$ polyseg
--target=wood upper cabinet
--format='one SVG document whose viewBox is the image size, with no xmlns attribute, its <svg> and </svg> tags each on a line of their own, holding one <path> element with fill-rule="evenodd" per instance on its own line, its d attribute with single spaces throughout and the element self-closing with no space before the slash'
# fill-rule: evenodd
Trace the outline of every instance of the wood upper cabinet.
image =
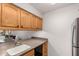
<svg viewBox="0 0 79 59">
<path fill-rule="evenodd" d="M 33 28 L 36 29 L 42 29 L 42 19 L 39 18 L 34 16 L 33 19 Z"/>
<path fill-rule="evenodd" d="M 36 29 L 37 25 L 36 27 L 36 17 L 34 16 L 32 16 L 33 22 L 32 28 L 35 29 Z"/>
<path fill-rule="evenodd" d="M 38 18 L 37 19 L 37 29 L 42 29 L 42 19 Z"/>
<path fill-rule="evenodd" d="M 40 28 L 42 31 L 43 22 L 42 18 L 40 21 Z"/>
<path fill-rule="evenodd" d="M 20 8 L 15 6 L 15 5 L 7 3 L 2 3 L 4 4 L 0 4 L 0 26 L 3 27 L 8 28 L 6 27 L 15 28 L 27 29 L 26 30 L 28 29 L 35 30 L 33 29 L 37 30 L 42 29 L 42 19 L 24 10 Z"/>
<path fill-rule="evenodd" d="M 26 29 L 31 28 L 32 30 L 32 24 L 33 20 L 32 19 L 32 15 L 29 13 L 22 10 L 21 13 L 21 27 L 24 28 L 28 28 Z"/>
<path fill-rule="evenodd" d="M 1 3 L 0 6 L 0 27 L 1 25 L 1 16 L 2 18 L 1 11 L 2 11 L 1 8 Z"/>
<path fill-rule="evenodd" d="M 11 4 L 2 4 L 2 26 L 9 27 L 18 27 L 19 23 L 20 16 L 20 12 L 19 8 L 18 8 Z"/>
</svg>

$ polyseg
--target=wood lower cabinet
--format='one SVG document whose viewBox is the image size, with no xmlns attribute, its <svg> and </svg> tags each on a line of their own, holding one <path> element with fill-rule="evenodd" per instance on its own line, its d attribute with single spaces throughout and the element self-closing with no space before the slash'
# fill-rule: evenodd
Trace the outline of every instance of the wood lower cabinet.
<svg viewBox="0 0 79 59">
<path fill-rule="evenodd" d="M 46 42 L 42 45 L 42 54 L 43 56 L 47 56 L 48 54 L 48 41 Z"/>
<path fill-rule="evenodd" d="M 29 51 L 24 54 L 23 56 L 34 56 L 34 49 L 33 49 Z"/>
<path fill-rule="evenodd" d="M 48 41 L 46 41 L 46 42 L 39 46 L 23 54 L 22 56 L 48 56 Z"/>
</svg>

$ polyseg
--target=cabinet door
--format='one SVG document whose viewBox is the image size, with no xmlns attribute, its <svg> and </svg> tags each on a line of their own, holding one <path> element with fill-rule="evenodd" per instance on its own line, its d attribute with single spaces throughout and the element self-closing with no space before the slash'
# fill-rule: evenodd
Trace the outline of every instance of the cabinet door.
<svg viewBox="0 0 79 59">
<path fill-rule="evenodd" d="M 33 28 L 36 29 L 42 29 L 42 20 L 41 19 L 37 17 L 33 17 Z"/>
<path fill-rule="evenodd" d="M 41 18 L 40 20 L 40 29 L 42 29 L 43 24 L 43 20 Z"/>
<path fill-rule="evenodd" d="M 32 28 L 35 29 L 37 28 L 37 24 L 36 26 L 37 22 L 36 17 L 34 16 L 32 16 L 33 19 L 33 23 Z"/>
<path fill-rule="evenodd" d="M 2 26 L 9 27 L 18 27 L 19 25 L 18 24 L 20 17 L 20 9 L 11 4 L 2 4 Z"/>
<path fill-rule="evenodd" d="M 47 56 L 48 54 L 48 41 L 44 43 L 42 47 L 42 54 L 43 56 Z"/>
<path fill-rule="evenodd" d="M 1 11 L 1 3 L 0 6 L 0 27 L 1 25 L 1 16 L 2 18 Z"/>
<path fill-rule="evenodd" d="M 31 18 L 32 18 L 32 15 L 27 12 L 23 11 L 21 11 L 21 27 L 23 28 L 28 28 L 26 29 L 31 28 L 32 28 L 32 22 L 33 22 Z"/>
<path fill-rule="evenodd" d="M 39 29 L 40 27 L 40 22 L 39 18 L 36 17 L 36 28 Z"/>
<path fill-rule="evenodd" d="M 34 56 L 34 49 L 33 49 L 29 51 L 22 56 Z"/>
<path fill-rule="evenodd" d="M 37 29 L 42 29 L 42 19 L 38 18 L 37 19 Z"/>
</svg>

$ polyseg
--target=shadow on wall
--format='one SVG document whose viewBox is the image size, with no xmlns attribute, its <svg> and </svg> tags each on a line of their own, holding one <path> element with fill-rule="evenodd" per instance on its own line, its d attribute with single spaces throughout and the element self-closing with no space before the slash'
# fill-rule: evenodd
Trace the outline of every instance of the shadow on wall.
<svg viewBox="0 0 79 59">
<path fill-rule="evenodd" d="M 59 56 L 59 55 L 56 50 L 52 45 L 49 40 L 48 45 L 48 55 L 51 56 Z"/>
<path fill-rule="evenodd" d="M 37 31 L 39 32 L 35 32 L 33 36 L 44 38 L 48 38 L 48 55 L 51 56 L 59 56 L 59 54 L 58 54 L 56 49 L 54 48 L 56 48 L 55 45 L 55 39 L 51 32 L 43 31 Z M 53 46 L 52 44 L 53 42 Z M 52 40 L 51 41 L 51 39 L 52 39 Z"/>
</svg>

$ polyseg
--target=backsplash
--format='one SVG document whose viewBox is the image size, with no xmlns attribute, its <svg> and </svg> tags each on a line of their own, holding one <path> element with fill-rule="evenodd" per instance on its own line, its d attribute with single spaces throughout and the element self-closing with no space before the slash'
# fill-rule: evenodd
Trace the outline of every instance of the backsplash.
<svg viewBox="0 0 79 59">
<path fill-rule="evenodd" d="M 17 36 L 18 39 L 30 39 L 32 37 L 36 37 L 47 38 L 47 33 L 44 31 L 6 31 L 8 30 L 4 31 L 8 36 L 8 32 L 9 33 L 12 35 Z M 2 32 L 2 31 L 1 30 L 1 32 Z"/>
<path fill-rule="evenodd" d="M 7 36 L 9 32 L 9 35 L 13 35 L 18 37 L 20 39 L 28 39 L 32 37 L 34 33 L 33 31 L 12 31 L 4 30 L 6 31 L 2 30 L 0 31 L 0 35 L 2 35 L 2 33 L 5 33 Z"/>
<path fill-rule="evenodd" d="M 34 33 L 33 36 L 34 37 L 46 38 L 48 38 L 48 33 L 44 31 L 38 31 Z"/>
<path fill-rule="evenodd" d="M 32 31 L 12 31 L 11 33 L 12 35 L 16 35 L 19 39 L 28 39 L 32 37 L 34 32 Z"/>
</svg>

